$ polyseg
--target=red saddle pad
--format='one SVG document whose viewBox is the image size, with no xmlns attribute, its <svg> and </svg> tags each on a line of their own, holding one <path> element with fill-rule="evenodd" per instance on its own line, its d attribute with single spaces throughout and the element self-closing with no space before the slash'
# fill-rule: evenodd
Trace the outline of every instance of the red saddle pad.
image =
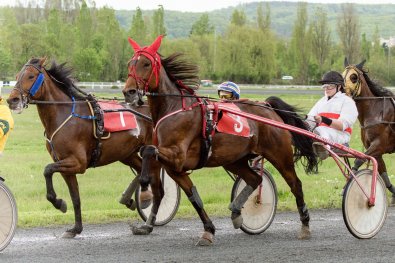
<svg viewBox="0 0 395 263">
<path fill-rule="evenodd" d="M 135 115 L 133 113 L 126 111 L 121 111 L 117 112 L 104 112 L 104 130 L 108 132 L 114 132 L 118 131 L 129 130 L 137 128 L 138 126 Z M 125 107 L 116 101 L 100 101 L 99 104 L 102 110 L 109 110 L 124 109 Z"/>
</svg>

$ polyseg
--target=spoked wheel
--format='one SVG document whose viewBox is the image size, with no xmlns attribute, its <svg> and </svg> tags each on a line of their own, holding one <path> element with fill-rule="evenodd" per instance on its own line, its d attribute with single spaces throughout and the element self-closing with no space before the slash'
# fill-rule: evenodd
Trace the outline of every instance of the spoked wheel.
<svg viewBox="0 0 395 263">
<path fill-rule="evenodd" d="M 241 210 L 243 221 L 241 228 L 245 233 L 253 235 L 262 233 L 270 226 L 274 218 L 276 211 L 278 198 L 277 195 L 277 191 L 275 183 L 272 177 L 268 171 L 264 169 L 262 175 L 262 181 L 261 188 L 259 187 L 251 194 Z M 232 190 L 231 201 L 233 201 L 246 185 L 246 183 L 239 176 L 235 182 Z M 260 175 L 260 169 L 254 170 Z M 259 192 L 261 196 L 259 197 Z"/>
<path fill-rule="evenodd" d="M 179 187 L 173 179 L 168 175 L 164 169 L 161 169 L 161 176 L 162 184 L 164 188 L 164 196 L 160 204 L 156 219 L 155 225 L 160 226 L 164 225 L 170 222 L 174 217 L 177 212 L 180 202 L 181 193 Z M 151 211 L 152 203 L 146 208 L 142 210 L 140 203 L 140 197 L 141 187 L 139 186 L 136 191 L 135 196 L 135 200 L 137 200 L 136 207 L 137 205 L 137 210 L 142 219 L 146 221 Z M 149 187 L 150 191 L 151 189 L 150 185 Z"/>
<path fill-rule="evenodd" d="M 357 238 L 362 239 L 369 239 L 376 235 L 382 227 L 385 221 L 388 207 L 385 184 L 380 176 L 377 177 L 375 206 L 370 207 L 368 204 L 368 199 L 363 193 L 360 187 L 354 179 L 349 180 L 345 187 L 343 195 L 343 202 L 342 207 L 343 217 L 346 225 L 351 234 Z M 372 171 L 368 169 L 364 169 L 357 172 L 355 175 L 360 185 L 369 196 L 371 192 L 372 175 Z"/>
<path fill-rule="evenodd" d="M 17 208 L 15 200 L 11 192 L 8 187 L 4 184 L 0 177 L 0 251 L 6 248 L 11 241 L 14 235 L 16 229 L 17 223 Z"/>
</svg>

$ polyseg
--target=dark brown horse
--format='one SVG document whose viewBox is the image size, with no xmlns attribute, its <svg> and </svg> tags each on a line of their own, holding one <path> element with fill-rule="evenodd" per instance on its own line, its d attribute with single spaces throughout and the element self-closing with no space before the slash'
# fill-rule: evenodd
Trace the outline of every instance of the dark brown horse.
<svg viewBox="0 0 395 263">
<path fill-rule="evenodd" d="M 295 171 L 294 157 L 306 157 L 306 163 L 307 170 L 311 171 L 317 166 L 317 160 L 313 152 L 311 139 L 285 130 L 254 121 L 248 120 L 250 131 L 249 136 L 244 137 L 221 133 L 214 133 L 216 116 L 222 114 L 218 111 L 214 110 L 216 104 L 198 97 L 195 92 L 199 85 L 198 70 L 197 66 L 183 60 L 180 54 L 175 54 L 163 59 L 157 52 L 160 45 L 161 36 L 150 46 L 141 48 L 133 40 L 129 39 L 135 51 L 133 58 L 129 61 L 129 76 L 125 84 L 124 93 L 134 89 L 147 94 L 154 125 L 153 145 L 143 147 L 141 151 L 143 162 L 142 174 L 140 178 L 142 185 L 153 183 L 159 186 L 158 179 L 148 176 L 152 161 L 159 159 L 168 173 L 184 191 L 203 222 L 204 232 L 197 244 L 202 245 L 208 245 L 212 243 L 215 232 L 215 227 L 205 211 L 197 190 L 189 176 L 189 171 L 205 167 L 213 167 L 222 166 L 227 170 L 240 176 L 248 184 L 230 205 L 231 218 L 235 228 L 239 228 L 242 223 L 241 208 L 249 196 L 260 184 L 262 179 L 249 167 L 249 159 L 261 155 L 273 164 L 286 181 L 295 197 L 302 224 L 300 238 L 310 238 L 309 221 L 309 214 L 303 197 L 302 184 Z M 295 125 L 301 128 L 308 130 L 304 123 L 295 112 L 294 108 L 277 98 L 271 98 L 269 102 L 271 106 L 245 101 L 238 101 L 234 102 L 242 111 L 277 121 Z M 135 234 L 148 234 L 152 231 L 155 220 L 155 216 L 163 191 L 153 187 L 154 201 L 151 215 L 146 224 L 133 230 Z M 276 113 L 276 109 L 283 109 L 287 111 Z M 208 104 L 214 107 L 209 109 Z"/>
<path fill-rule="evenodd" d="M 66 213 L 67 207 L 65 201 L 57 198 L 52 179 L 54 173 L 60 172 L 68 187 L 74 208 L 75 220 L 75 225 L 64 233 L 62 237 L 71 238 L 80 233 L 83 229 L 82 222 L 79 189 L 76 174 L 82 174 L 90 167 L 96 167 L 106 165 L 118 161 L 133 168 L 139 173 L 141 169 L 141 159 L 138 155 L 139 148 L 146 143 L 151 143 L 152 129 L 152 122 L 136 115 L 139 129 L 129 130 L 111 133 L 109 138 L 105 139 L 106 132 L 102 137 L 99 129 L 101 114 L 95 110 L 97 103 L 94 98 L 83 93 L 75 86 L 71 77 L 71 68 L 65 68 L 65 64 L 57 64 L 53 62 L 50 68 L 46 69 L 44 65 L 45 59 L 39 59 L 33 58 L 26 63 L 17 76 L 17 82 L 7 101 L 11 109 L 19 113 L 30 103 L 35 103 L 42 123 L 45 129 L 45 135 L 47 139 L 46 148 L 55 162 L 46 166 L 44 172 L 47 191 L 47 199 L 59 210 Z M 149 108 L 146 106 L 133 108 L 143 114 L 149 115 Z M 130 199 L 131 193 L 127 193 Z"/>
<path fill-rule="evenodd" d="M 387 173 L 387 169 L 382 156 L 387 153 L 393 153 L 395 150 L 395 97 L 393 93 L 370 79 L 366 70 L 363 69 L 364 61 L 356 65 L 350 65 L 345 58 L 345 70 L 343 73 L 346 93 L 354 99 L 359 113 L 358 117 L 361 127 L 361 139 L 366 150 L 365 154 L 373 157 L 377 160 L 379 173 L 384 180 L 387 188 L 392 194 L 391 204 L 395 204 L 395 188 L 391 183 Z M 360 159 L 356 159 L 353 169 L 357 171 L 364 161 Z"/>
</svg>

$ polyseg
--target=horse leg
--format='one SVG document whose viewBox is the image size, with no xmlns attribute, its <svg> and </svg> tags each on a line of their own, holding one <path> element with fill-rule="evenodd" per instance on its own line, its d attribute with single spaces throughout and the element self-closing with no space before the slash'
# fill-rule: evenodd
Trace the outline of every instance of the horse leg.
<svg viewBox="0 0 395 263">
<path fill-rule="evenodd" d="M 132 198 L 133 193 L 135 192 L 139 184 L 139 175 L 138 175 L 141 171 L 141 165 L 142 167 L 141 158 L 136 154 L 134 154 L 131 159 L 126 162 L 122 162 L 125 164 L 129 166 L 132 171 L 136 176 L 122 194 L 121 199 L 120 197 L 119 203 L 123 204 L 128 208 L 132 210 L 136 210 L 136 203 Z M 135 173 L 137 172 L 138 174 Z"/>
<path fill-rule="evenodd" d="M 206 246 L 212 244 L 215 232 L 215 228 L 211 220 L 210 220 L 203 207 L 203 203 L 195 187 L 189 177 L 187 173 L 183 172 L 167 171 L 170 176 L 183 190 L 194 207 L 202 221 L 205 231 L 199 240 L 196 245 Z M 158 158 L 164 159 L 167 155 L 161 152 L 160 157 L 158 149 L 155 146 L 149 145 L 147 146 L 143 146 L 140 150 L 141 155 L 143 159 L 143 164 L 140 182 L 143 188 L 143 185 L 147 186 L 150 182 L 150 177 L 147 169 L 150 167 L 150 163 Z M 173 153 L 172 157 L 176 158 Z M 164 148 L 160 150 L 167 150 Z"/>
<path fill-rule="evenodd" d="M 143 226 L 139 227 L 132 226 L 132 231 L 134 235 L 147 235 L 151 233 L 155 224 L 156 218 L 159 208 L 162 199 L 164 195 L 164 191 L 161 179 L 160 177 L 161 165 L 157 160 L 153 160 L 149 163 L 150 169 L 150 183 L 153 195 L 153 203 L 150 214 Z"/>
<path fill-rule="evenodd" d="M 354 173 L 358 171 L 361 165 L 362 166 L 365 162 L 366 161 L 358 158 L 356 158 L 354 162 L 354 167 L 353 165 L 352 170 Z"/>
<path fill-rule="evenodd" d="M 83 229 L 82 223 L 81 208 L 80 198 L 79 191 L 78 182 L 76 176 L 76 174 L 66 174 L 62 173 L 62 175 L 68 187 L 71 199 L 73 204 L 75 219 L 75 224 L 73 228 L 69 229 L 68 229 L 63 233 L 62 237 L 65 238 L 74 238 L 76 235 L 81 233 Z"/>
<path fill-rule="evenodd" d="M 157 160 L 157 156 L 158 152 L 157 148 L 154 146 L 149 145 L 147 146 L 142 146 L 140 149 L 140 154 L 142 157 L 142 166 L 141 173 L 139 181 L 140 181 L 141 190 L 140 197 L 141 207 L 144 208 L 148 207 L 150 205 L 153 198 L 153 195 L 151 191 L 149 191 L 148 187 L 150 183 L 151 178 L 150 173 L 150 165 L 148 164 Z"/>
<path fill-rule="evenodd" d="M 253 171 L 249 165 L 247 160 L 243 160 L 232 164 L 224 166 L 225 169 L 241 177 L 246 183 L 245 187 L 229 206 L 229 208 L 231 211 L 231 218 L 234 228 L 236 229 L 240 228 L 243 222 L 243 219 L 241 214 L 241 210 L 243 206 L 248 199 L 248 198 L 253 192 L 262 182 L 262 178 Z"/>
<path fill-rule="evenodd" d="M 53 175 L 57 170 L 57 163 L 53 163 L 47 165 L 44 170 L 44 175 L 46 183 L 47 194 L 46 195 L 48 201 L 52 203 L 55 208 L 58 209 L 64 213 L 67 211 L 67 205 L 65 201 L 61 199 L 56 198 L 57 196 L 53 186 L 53 182 L 52 177 L 53 179 Z"/>
<path fill-rule="evenodd" d="M 183 190 L 187 196 L 189 200 L 197 212 L 202 222 L 204 227 L 204 231 L 202 235 L 199 239 L 196 245 L 203 246 L 208 246 L 212 244 L 214 240 L 215 231 L 215 227 L 204 209 L 203 203 L 198 193 L 197 188 L 193 184 L 188 174 L 184 173 L 179 174 L 175 173 L 168 173 Z"/>
<path fill-rule="evenodd" d="M 75 224 L 73 228 L 66 231 L 62 236 L 66 238 L 71 238 L 78 234 L 82 233 L 82 219 L 81 212 L 79 191 L 76 176 L 77 173 L 84 173 L 86 168 L 84 164 L 81 159 L 76 159 L 74 156 L 68 159 L 64 159 L 48 165 L 45 168 L 44 172 L 44 176 L 46 181 L 47 193 L 47 199 L 58 209 L 65 213 L 67 211 L 67 207 L 66 202 L 61 199 L 57 199 L 52 180 L 53 174 L 56 172 L 60 172 L 68 186 L 70 195 L 73 203 L 75 218 Z"/>
<path fill-rule="evenodd" d="M 133 193 L 134 193 L 139 185 L 139 176 L 137 175 L 131 182 L 122 194 L 122 196 L 118 202 L 124 205 L 128 208 L 132 210 L 135 210 L 136 208 L 136 203 L 132 198 Z"/>
<path fill-rule="evenodd" d="M 384 161 L 382 157 L 382 155 L 375 157 L 376 160 L 378 164 L 378 171 L 380 175 L 384 181 L 387 188 L 391 193 L 392 194 L 391 201 L 391 205 L 395 205 L 395 188 L 391 182 L 389 178 L 386 170 L 386 166 Z"/>
<path fill-rule="evenodd" d="M 291 191 L 295 197 L 298 210 L 302 224 L 300 233 L 298 235 L 298 239 L 308 239 L 311 237 L 311 233 L 309 227 L 310 216 L 308 211 L 307 206 L 304 201 L 304 197 L 303 193 L 302 184 L 296 173 L 293 160 L 292 151 L 289 155 L 283 154 L 280 156 L 275 154 L 271 154 L 266 157 L 280 173 L 290 187 Z"/>
<path fill-rule="evenodd" d="M 379 140 L 377 140 L 370 144 L 370 145 L 365 154 L 373 157 L 376 159 L 378 166 L 378 172 L 384 181 L 387 188 L 392 194 L 391 202 L 391 206 L 395 204 L 395 188 L 390 181 L 389 177 L 388 177 L 385 163 L 382 157 L 383 150 Z M 357 163 L 357 160 L 354 162 Z M 355 163 L 354 166 L 355 168 Z"/>
</svg>

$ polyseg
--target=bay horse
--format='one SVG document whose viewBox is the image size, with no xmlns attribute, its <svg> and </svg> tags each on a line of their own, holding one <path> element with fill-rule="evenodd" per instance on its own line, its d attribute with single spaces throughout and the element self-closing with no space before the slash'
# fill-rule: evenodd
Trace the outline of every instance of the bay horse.
<svg viewBox="0 0 395 263">
<path fill-rule="evenodd" d="M 385 163 L 382 156 L 388 153 L 393 153 L 395 150 L 395 95 L 389 90 L 384 88 L 376 82 L 371 80 L 368 75 L 368 71 L 363 68 L 365 60 L 358 64 L 350 64 L 346 58 L 344 64 L 345 68 L 343 75 L 346 93 L 354 99 L 359 113 L 358 119 L 361 127 L 361 139 L 366 150 L 365 154 L 373 157 L 377 160 L 378 166 L 378 171 L 385 183 L 388 190 L 392 193 L 391 204 L 395 204 L 395 188 L 390 181 Z M 356 158 L 353 169 L 357 171 L 364 161 Z"/>
<path fill-rule="evenodd" d="M 206 212 L 201 199 L 189 176 L 189 171 L 205 167 L 215 167 L 222 166 L 227 170 L 238 175 L 248 184 L 229 206 L 233 224 L 236 229 L 242 225 L 241 209 L 251 193 L 260 185 L 262 178 L 253 171 L 249 164 L 249 160 L 259 155 L 267 159 L 281 174 L 289 186 L 296 199 L 297 207 L 302 225 L 298 238 L 305 239 L 310 237 L 309 220 L 309 213 L 303 197 L 302 184 L 295 171 L 294 161 L 303 157 L 308 162 L 303 162 L 307 171 L 311 172 L 317 167 L 317 160 L 312 148 L 312 139 L 302 135 L 254 121 L 248 120 L 250 131 L 249 135 L 244 137 L 223 133 L 214 133 L 215 127 L 215 116 L 223 114 L 214 110 L 210 110 L 208 106 L 216 107 L 215 103 L 197 96 L 195 92 L 199 86 L 198 67 L 194 64 L 184 60 L 181 53 L 173 54 L 166 58 L 162 58 L 157 52 L 163 36 L 159 36 L 151 45 L 142 48 L 129 37 L 129 41 L 134 50 L 134 55 L 128 63 L 129 75 L 122 92 L 126 93 L 132 90 L 137 90 L 140 95 L 147 95 L 154 126 L 153 145 L 143 146 L 140 152 L 143 159 L 143 164 L 140 182 L 142 186 L 152 183 L 159 186 L 158 177 L 149 177 L 151 164 L 156 159 L 160 161 L 170 176 L 183 190 L 198 214 L 203 224 L 204 231 L 196 245 L 209 245 L 213 243 L 215 227 Z M 235 101 L 234 103 L 243 112 L 250 113 L 281 122 L 291 124 L 303 129 L 309 130 L 303 120 L 296 114 L 295 109 L 278 98 L 273 97 L 268 100 L 268 105 L 260 104 L 249 101 Z M 151 187 L 154 197 L 151 215 L 144 225 L 134 228 L 132 233 L 146 235 L 152 232 L 159 203 L 163 193 L 162 189 Z M 241 129 L 241 121 L 233 127 Z M 279 108 L 286 111 L 277 111 Z"/>
<path fill-rule="evenodd" d="M 138 129 L 112 132 L 108 138 L 104 138 L 107 133 L 100 137 L 99 122 L 102 116 L 97 110 L 97 102 L 94 97 L 83 92 L 76 87 L 71 76 L 72 69 L 67 67 L 63 64 L 58 64 L 54 61 L 49 69 L 45 68 L 45 58 L 32 58 L 25 64 L 17 75 L 17 81 L 7 100 L 10 109 L 17 113 L 21 113 L 30 103 L 36 104 L 38 113 L 45 130 L 46 147 L 54 162 L 47 165 L 44 170 L 44 175 L 46 183 L 47 199 L 57 209 L 64 213 L 68 210 L 65 201 L 57 198 L 52 179 L 54 173 L 59 172 L 67 184 L 73 205 L 75 218 L 75 225 L 63 233 L 63 238 L 72 238 L 83 231 L 79 188 L 76 174 L 82 174 L 90 167 L 98 167 L 119 161 L 141 173 L 141 159 L 138 155 L 139 148 L 144 144 L 151 143 L 152 129 L 152 122 L 143 116 L 149 116 L 149 110 L 148 106 L 134 107 L 132 108 L 142 115 L 136 115 Z M 130 208 L 132 200 L 124 204 Z M 133 193 L 124 193 L 129 199 Z M 153 172 L 160 172 L 153 167 Z"/>
</svg>

